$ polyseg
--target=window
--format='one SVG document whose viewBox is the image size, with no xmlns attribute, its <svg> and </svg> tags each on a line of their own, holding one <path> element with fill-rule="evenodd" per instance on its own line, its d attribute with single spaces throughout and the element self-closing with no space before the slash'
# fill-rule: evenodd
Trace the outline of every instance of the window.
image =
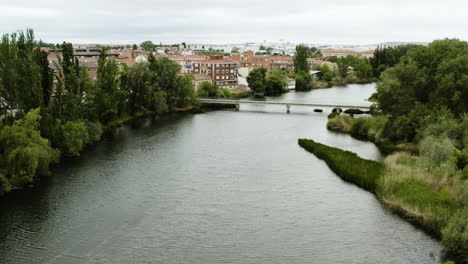
<svg viewBox="0 0 468 264">
<path fill-rule="evenodd" d="M 231 69 L 230 72 L 231 73 L 233 73 L 235 71 Z"/>
<path fill-rule="evenodd" d="M 225 78 L 225 76 L 222 76 L 223 81 Z"/>
<path fill-rule="evenodd" d="M 198 73 L 198 69 L 193 70 Z"/>
<path fill-rule="evenodd" d="M 219 79 L 219 76 L 216 76 L 216 79 Z"/>
<path fill-rule="evenodd" d="M 197 67 L 198 67 L 198 63 L 195 63 L 194 66 Z"/>
<path fill-rule="evenodd" d="M 221 70 L 216 70 L 216 73 L 219 73 L 220 71 Z"/>
</svg>

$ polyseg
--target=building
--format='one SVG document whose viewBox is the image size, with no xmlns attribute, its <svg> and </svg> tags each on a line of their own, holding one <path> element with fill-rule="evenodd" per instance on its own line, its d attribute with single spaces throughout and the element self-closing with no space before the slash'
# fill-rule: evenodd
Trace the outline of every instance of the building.
<svg viewBox="0 0 468 264">
<path fill-rule="evenodd" d="M 359 55 L 359 52 L 352 50 L 337 50 L 329 49 L 327 50 L 322 50 L 322 56 L 325 57 L 339 57 L 337 58 L 345 57 L 349 55 L 355 56 Z"/>
<path fill-rule="evenodd" d="M 293 57 L 289 56 L 280 56 L 258 55 L 254 55 L 253 51 L 247 51 L 240 55 L 238 59 L 240 67 L 239 70 L 243 76 L 247 76 L 250 71 L 257 68 L 264 67 L 269 71 L 273 69 L 285 69 L 290 72 L 294 70 L 294 66 Z"/>
<path fill-rule="evenodd" d="M 323 59 L 313 58 L 308 58 L 307 60 L 310 66 L 310 70 L 314 70 L 319 66 L 327 65 L 332 71 L 336 71 L 338 70 L 338 66 L 336 63 L 328 61 Z"/>
<path fill-rule="evenodd" d="M 201 55 L 169 55 L 168 58 L 176 62 L 182 67 L 181 70 L 182 73 L 201 73 L 199 72 L 194 72 L 193 69 L 193 63 L 196 61 L 202 61 L 207 60 L 210 58 L 209 57 Z"/>
<path fill-rule="evenodd" d="M 204 74 L 210 76 L 214 84 L 219 87 L 226 88 L 232 88 L 238 86 L 238 74 L 239 62 L 227 59 L 220 55 L 213 55 L 207 60 L 192 61 L 193 74 Z"/>
<path fill-rule="evenodd" d="M 374 56 L 374 52 L 376 51 L 373 50 L 370 50 L 366 51 L 360 52 L 360 55 L 368 59 L 373 57 Z"/>
<path fill-rule="evenodd" d="M 205 74 L 193 74 L 194 80 L 194 85 L 196 92 L 198 89 L 198 88 L 201 83 L 206 82 L 213 83 L 213 81 L 210 76 L 209 76 Z"/>
<path fill-rule="evenodd" d="M 374 50 L 363 51 L 361 52 L 356 51 L 352 50 L 335 50 L 330 49 L 326 50 L 321 50 L 323 57 L 327 58 L 332 57 L 339 57 L 337 58 L 345 57 L 349 55 L 354 56 L 360 56 L 365 58 L 369 58 L 373 57 L 374 53 Z"/>
<path fill-rule="evenodd" d="M 287 86 L 288 90 L 294 90 L 296 85 L 296 80 L 293 78 L 287 78 Z"/>
</svg>

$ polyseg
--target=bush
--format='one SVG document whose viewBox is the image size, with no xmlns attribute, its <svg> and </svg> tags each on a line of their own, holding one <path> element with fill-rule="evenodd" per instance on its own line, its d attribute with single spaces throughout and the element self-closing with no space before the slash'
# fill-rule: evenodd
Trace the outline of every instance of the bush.
<svg viewBox="0 0 468 264">
<path fill-rule="evenodd" d="M 199 84 L 197 91 L 198 96 L 205 97 L 215 97 L 219 96 L 220 92 L 218 87 L 212 83 L 207 81 L 204 81 Z"/>
<path fill-rule="evenodd" d="M 353 121 L 352 117 L 346 115 L 342 115 L 342 116 L 335 112 L 336 113 L 331 113 L 329 117 L 331 116 L 327 123 L 327 128 L 330 130 L 335 131 L 348 133 L 351 129 Z"/>
<path fill-rule="evenodd" d="M 311 83 L 312 81 L 310 74 L 297 74 L 296 77 L 296 83 L 295 87 L 296 91 L 306 91 L 311 89 L 312 87 Z"/>
<path fill-rule="evenodd" d="M 10 191 L 12 186 L 8 179 L 2 174 L 0 172 L 0 196 L 2 196 Z"/>
<path fill-rule="evenodd" d="M 466 148 L 460 151 L 458 150 L 455 150 L 456 154 L 455 152 L 456 163 L 457 167 L 462 170 L 466 167 L 468 166 L 468 148 Z"/>
<path fill-rule="evenodd" d="M 453 215 L 450 220 L 446 227 L 442 229 L 442 242 L 449 251 L 463 256 L 468 257 L 468 208 L 464 208 Z"/>
<path fill-rule="evenodd" d="M 352 115 L 357 114 L 364 114 L 364 111 L 363 111 L 359 109 L 348 109 L 344 111 L 344 113 L 349 114 L 354 114 Z"/>
<path fill-rule="evenodd" d="M 438 166 L 452 157 L 455 149 L 453 145 L 451 140 L 446 136 L 435 137 L 433 136 L 428 136 L 422 140 L 419 144 L 419 151 L 422 156 L 428 157 Z"/>
<path fill-rule="evenodd" d="M 96 142 L 100 140 L 103 133 L 103 129 L 101 124 L 99 123 L 94 123 L 89 121 L 85 121 L 84 123 L 86 127 L 88 135 L 88 140 L 86 143 L 86 144 L 90 144 Z"/>
<path fill-rule="evenodd" d="M 63 155 L 68 156 L 79 156 L 84 149 L 86 145 L 99 141 L 103 133 L 102 125 L 99 123 L 95 123 L 88 121 L 68 121 L 64 124 L 61 124 L 57 144 Z"/>
</svg>

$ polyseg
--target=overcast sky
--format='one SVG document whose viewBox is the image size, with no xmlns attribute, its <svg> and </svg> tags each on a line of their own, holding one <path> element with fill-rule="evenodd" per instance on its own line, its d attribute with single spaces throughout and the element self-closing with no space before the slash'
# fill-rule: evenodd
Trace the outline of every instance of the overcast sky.
<svg viewBox="0 0 468 264">
<path fill-rule="evenodd" d="M 284 40 L 292 42 L 335 44 L 371 44 L 389 41 L 420 41 L 424 42 L 447 37 L 468 40 L 468 0 L 296 0 L 239 0 L 235 1 L 215 0 L 92 0 L 69 1 L 47 0 L 0 0 L 0 33 L 7 33 L 26 28 L 34 28 L 37 38 L 56 43 L 66 40 L 75 43 L 139 43 L 144 40 L 151 40 L 156 43 L 176 43 L 184 41 L 188 43 L 234 43 Z"/>
</svg>

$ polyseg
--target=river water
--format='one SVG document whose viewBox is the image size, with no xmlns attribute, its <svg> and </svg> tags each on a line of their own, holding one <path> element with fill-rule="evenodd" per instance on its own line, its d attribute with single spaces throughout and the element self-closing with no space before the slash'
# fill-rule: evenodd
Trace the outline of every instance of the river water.
<svg viewBox="0 0 468 264">
<path fill-rule="evenodd" d="M 0 200 L 0 263 L 269 263 L 439 263 L 429 257 L 432 250 L 437 259 L 442 248 L 439 243 L 421 231 L 385 210 L 373 195 L 341 180 L 320 160 L 297 145 L 298 138 L 310 138 L 326 144 L 354 151 L 364 158 L 381 159 L 381 155 L 374 145 L 326 130 L 327 113 L 315 113 L 310 108 L 292 106 L 290 114 L 286 114 L 284 106 L 241 105 L 241 111 L 215 111 L 203 114 L 175 116 L 146 122 L 137 128 L 124 127 L 111 139 L 105 140 L 86 151 L 81 157 L 67 161 L 54 171 L 54 176 L 43 181 L 36 187 L 10 195 Z M 271 100 L 318 103 L 371 104 L 365 101 L 376 89 L 373 83 L 286 94 Z"/>
</svg>

